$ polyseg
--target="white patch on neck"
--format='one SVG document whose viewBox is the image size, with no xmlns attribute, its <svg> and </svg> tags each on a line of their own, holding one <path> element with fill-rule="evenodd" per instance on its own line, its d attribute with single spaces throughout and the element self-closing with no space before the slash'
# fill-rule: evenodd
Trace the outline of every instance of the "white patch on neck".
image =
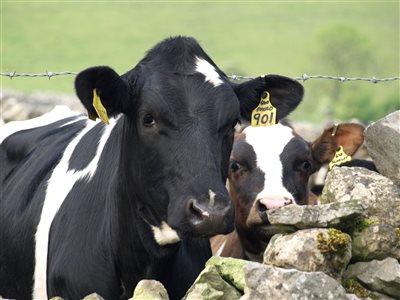
<svg viewBox="0 0 400 300">
<path fill-rule="evenodd" d="M 98 122 L 88 121 L 85 128 L 69 143 L 60 161 L 53 171 L 48 183 L 40 219 L 35 236 L 35 260 L 34 283 L 32 299 L 47 299 L 46 277 L 47 267 L 47 262 L 49 238 L 49 233 L 51 225 L 55 216 L 63 202 L 77 181 L 83 178 L 89 182 L 97 169 L 100 157 L 113 128 L 116 124 L 118 119 L 113 118 L 105 128 L 100 139 L 95 156 L 86 168 L 78 171 L 74 170 L 68 170 L 70 158 L 79 141 L 98 123 L 102 121 L 98 120 Z"/>
<path fill-rule="evenodd" d="M 257 166 L 265 173 L 264 189 L 257 195 L 256 199 L 260 199 L 270 195 L 277 196 L 287 197 L 291 199 L 294 199 L 293 195 L 283 186 L 283 167 L 280 159 L 280 155 L 283 151 L 284 148 L 294 136 L 291 128 L 278 123 L 277 125 L 262 127 L 247 127 L 244 132 L 246 136 L 246 142 L 252 146 L 257 156 Z"/>
<path fill-rule="evenodd" d="M 195 59 L 196 68 L 195 70 L 205 76 L 205 81 L 208 82 L 212 83 L 214 87 L 216 87 L 222 84 L 223 84 L 223 82 L 213 66 L 207 61 L 204 59 L 196 56 Z"/>
<path fill-rule="evenodd" d="M 53 110 L 41 116 L 32 119 L 21 121 L 14 121 L 7 123 L 1 127 L 0 138 L 0 144 L 9 136 L 19 131 L 24 130 L 35 128 L 47 125 L 68 117 L 77 116 L 82 114 L 79 112 L 75 112 L 65 106 L 57 105 Z M 73 122 L 86 118 L 83 114 L 82 117 L 75 120 Z"/>
<path fill-rule="evenodd" d="M 220 246 L 214 255 L 215 256 L 221 256 L 222 253 L 224 249 L 227 242 L 227 239 L 225 239 L 223 243 Z"/>
<path fill-rule="evenodd" d="M 154 237 L 157 243 L 162 246 L 169 244 L 173 244 L 178 242 L 180 239 L 176 231 L 171 228 L 165 221 L 163 221 L 160 227 L 155 226 L 151 225 L 151 227 L 153 231 Z"/>
</svg>

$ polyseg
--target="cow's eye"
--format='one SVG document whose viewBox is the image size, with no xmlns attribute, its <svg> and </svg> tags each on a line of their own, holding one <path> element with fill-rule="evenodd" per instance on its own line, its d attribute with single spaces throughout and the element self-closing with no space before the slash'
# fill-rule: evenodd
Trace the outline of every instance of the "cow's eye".
<svg viewBox="0 0 400 300">
<path fill-rule="evenodd" d="M 147 127 L 150 127 L 154 125 L 155 123 L 155 121 L 152 115 L 148 114 L 146 114 L 143 118 L 143 125 Z"/>
<path fill-rule="evenodd" d="M 306 160 L 307 161 L 303 161 L 301 164 L 301 170 L 305 172 L 310 172 L 312 168 L 312 165 L 310 161 Z"/>
<path fill-rule="evenodd" d="M 238 162 L 234 161 L 233 160 L 230 164 L 230 168 L 233 172 L 237 172 L 241 167 L 241 166 Z"/>
</svg>

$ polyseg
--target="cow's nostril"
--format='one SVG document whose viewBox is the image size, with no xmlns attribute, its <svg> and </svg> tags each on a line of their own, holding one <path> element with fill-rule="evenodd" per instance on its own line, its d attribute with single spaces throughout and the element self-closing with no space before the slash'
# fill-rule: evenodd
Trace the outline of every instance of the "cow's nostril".
<svg viewBox="0 0 400 300">
<path fill-rule="evenodd" d="M 292 199 L 285 197 L 284 196 L 284 201 L 285 205 L 288 205 L 293 203 Z"/>
<path fill-rule="evenodd" d="M 189 203 L 189 210 L 192 215 L 196 221 L 201 221 L 205 218 L 208 218 L 210 213 L 204 210 L 198 205 L 196 200 L 195 199 L 191 199 Z"/>
<path fill-rule="evenodd" d="M 257 209 L 259 212 L 264 213 L 266 211 L 267 211 L 268 208 L 267 207 L 265 204 L 259 201 L 257 203 Z"/>
</svg>

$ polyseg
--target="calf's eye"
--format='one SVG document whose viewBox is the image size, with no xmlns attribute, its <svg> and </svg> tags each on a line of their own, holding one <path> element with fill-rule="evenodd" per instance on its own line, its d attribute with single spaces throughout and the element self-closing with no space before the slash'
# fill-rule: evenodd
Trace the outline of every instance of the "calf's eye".
<svg viewBox="0 0 400 300">
<path fill-rule="evenodd" d="M 306 172 L 310 172 L 312 168 L 311 162 L 307 160 L 305 162 L 304 160 L 301 164 L 301 169 Z"/>
<path fill-rule="evenodd" d="M 151 127 L 151 126 L 155 125 L 155 121 L 152 115 L 148 114 L 146 114 L 143 118 L 143 125 L 147 127 Z"/>
<path fill-rule="evenodd" d="M 237 172 L 241 167 L 241 166 L 238 162 L 234 161 L 232 161 L 230 165 L 230 170 L 231 168 L 232 172 Z"/>
</svg>

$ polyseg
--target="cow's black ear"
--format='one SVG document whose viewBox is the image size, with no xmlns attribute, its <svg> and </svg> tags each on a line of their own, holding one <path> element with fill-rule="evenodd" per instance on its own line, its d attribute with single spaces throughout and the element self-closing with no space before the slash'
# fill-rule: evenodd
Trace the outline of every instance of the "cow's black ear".
<svg viewBox="0 0 400 300">
<path fill-rule="evenodd" d="M 285 117 L 297 107 L 301 101 L 304 93 L 304 89 L 300 83 L 290 78 L 277 75 L 267 75 L 263 77 L 258 77 L 240 84 L 234 85 L 234 89 L 240 102 L 241 117 L 248 121 L 250 120 L 252 111 L 258 106 L 263 95 L 267 91 L 270 95 L 270 100 L 272 104 L 277 110 L 277 122 Z"/>
<path fill-rule="evenodd" d="M 93 105 L 94 90 L 95 88 L 103 106 L 107 112 L 108 116 L 112 116 L 121 113 L 129 113 L 133 106 L 133 104 L 129 96 L 130 92 L 129 84 L 125 79 L 120 77 L 112 68 L 105 66 L 100 66 L 96 67 L 92 67 L 82 71 L 78 74 L 75 80 L 75 87 L 77 95 L 81 101 L 91 117 L 99 117 Z"/>
</svg>

